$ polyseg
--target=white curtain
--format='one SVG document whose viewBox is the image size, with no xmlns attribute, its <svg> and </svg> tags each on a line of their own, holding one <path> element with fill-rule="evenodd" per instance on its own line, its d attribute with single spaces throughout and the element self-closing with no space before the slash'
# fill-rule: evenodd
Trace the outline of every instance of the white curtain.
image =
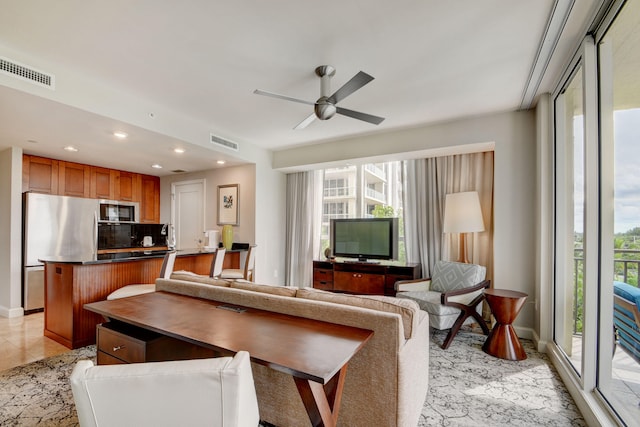
<svg viewBox="0 0 640 427">
<path fill-rule="evenodd" d="M 445 194 L 467 191 L 478 191 L 485 228 L 484 232 L 467 234 L 467 253 L 469 260 L 473 263 L 486 266 L 488 279 L 492 277 L 493 263 L 493 247 L 492 243 L 493 229 L 493 152 L 484 152 L 405 161 L 404 166 L 404 207 L 405 241 L 408 262 L 418 262 L 422 264 L 424 277 L 430 277 L 432 268 L 437 260 L 453 260 L 457 259 L 459 242 L 458 235 L 443 234 L 442 228 Z"/>
<path fill-rule="evenodd" d="M 312 260 L 318 259 L 320 250 L 320 233 L 322 209 L 322 197 L 323 175 L 322 171 L 313 171 L 287 174 L 286 203 L 285 284 L 289 286 L 301 287 L 312 286 L 313 265 Z"/>
</svg>

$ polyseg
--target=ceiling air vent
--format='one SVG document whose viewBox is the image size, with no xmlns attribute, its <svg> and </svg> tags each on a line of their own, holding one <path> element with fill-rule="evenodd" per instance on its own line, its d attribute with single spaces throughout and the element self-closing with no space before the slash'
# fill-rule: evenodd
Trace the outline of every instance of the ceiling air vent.
<svg viewBox="0 0 640 427">
<path fill-rule="evenodd" d="M 177 169 L 175 170 L 170 171 L 173 173 L 185 173 L 186 171 L 187 170 Z"/>
<path fill-rule="evenodd" d="M 20 64 L 6 58 L 0 57 L 0 72 L 37 84 L 53 89 L 55 88 L 55 79 L 54 75 L 38 71 L 28 66 Z"/>
<path fill-rule="evenodd" d="M 236 151 L 240 150 L 239 149 L 239 144 L 236 143 L 222 138 L 217 136 L 213 134 L 210 134 L 210 141 L 211 143 L 219 145 L 231 150 Z"/>
</svg>

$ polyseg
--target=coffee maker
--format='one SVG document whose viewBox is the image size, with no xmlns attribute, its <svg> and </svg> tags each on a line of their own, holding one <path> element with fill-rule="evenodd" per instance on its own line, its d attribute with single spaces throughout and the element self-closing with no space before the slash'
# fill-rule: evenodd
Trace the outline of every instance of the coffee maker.
<svg viewBox="0 0 640 427">
<path fill-rule="evenodd" d="M 205 236 L 205 244 L 204 249 L 207 250 L 213 250 L 218 248 L 220 239 L 219 238 L 220 235 L 219 230 L 207 230 L 204 232 Z"/>
</svg>

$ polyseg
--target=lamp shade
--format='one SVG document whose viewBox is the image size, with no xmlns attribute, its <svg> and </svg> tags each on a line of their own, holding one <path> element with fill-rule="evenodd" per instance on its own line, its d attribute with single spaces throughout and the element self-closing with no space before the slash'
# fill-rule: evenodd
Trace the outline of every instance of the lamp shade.
<svg viewBox="0 0 640 427">
<path fill-rule="evenodd" d="M 476 191 L 455 193 L 446 195 L 444 217 L 443 232 L 448 233 L 456 233 L 479 232 L 484 231 L 484 224 L 478 194 Z"/>
</svg>

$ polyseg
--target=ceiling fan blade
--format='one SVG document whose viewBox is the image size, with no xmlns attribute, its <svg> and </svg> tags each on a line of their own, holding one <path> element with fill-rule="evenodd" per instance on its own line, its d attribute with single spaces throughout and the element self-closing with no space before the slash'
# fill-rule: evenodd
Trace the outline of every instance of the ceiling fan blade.
<svg viewBox="0 0 640 427">
<path fill-rule="evenodd" d="M 329 102 L 335 104 L 339 102 L 374 79 L 375 78 L 366 73 L 362 71 L 360 71 L 332 95 L 328 99 Z"/>
<path fill-rule="evenodd" d="M 312 102 L 299 99 L 266 91 L 265 91 L 257 89 L 252 93 L 256 94 L 272 97 L 281 99 L 291 101 L 308 105 L 315 105 L 315 102 Z"/>
<path fill-rule="evenodd" d="M 336 107 L 336 112 L 339 114 L 371 123 L 377 125 L 386 119 L 384 118 L 380 117 L 360 112 L 343 108 L 341 107 Z"/>
<path fill-rule="evenodd" d="M 307 117 L 301 122 L 292 129 L 296 130 L 300 130 L 305 128 L 311 123 L 315 120 L 316 116 L 315 113 L 313 113 Z"/>
</svg>

